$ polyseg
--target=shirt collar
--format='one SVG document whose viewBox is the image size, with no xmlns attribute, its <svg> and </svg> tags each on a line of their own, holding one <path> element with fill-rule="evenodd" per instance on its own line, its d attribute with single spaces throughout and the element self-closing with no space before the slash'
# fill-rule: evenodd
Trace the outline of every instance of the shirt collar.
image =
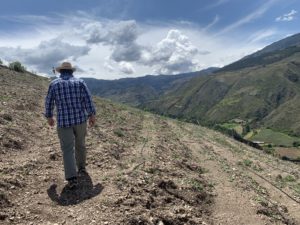
<svg viewBox="0 0 300 225">
<path fill-rule="evenodd" d="M 70 79 L 72 76 L 73 78 L 73 75 L 69 73 L 61 73 L 60 75 L 60 79 L 61 78 L 65 80 Z"/>
</svg>

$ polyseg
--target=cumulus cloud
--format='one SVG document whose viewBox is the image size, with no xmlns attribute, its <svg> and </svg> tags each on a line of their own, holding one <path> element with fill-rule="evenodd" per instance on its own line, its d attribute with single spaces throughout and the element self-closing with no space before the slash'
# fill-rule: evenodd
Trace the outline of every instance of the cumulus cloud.
<svg viewBox="0 0 300 225">
<path fill-rule="evenodd" d="M 125 61 L 129 62 L 138 61 L 141 57 L 141 55 L 142 47 L 134 43 L 131 43 L 131 45 L 118 45 L 113 47 L 113 50 L 111 55 L 110 58 L 117 62 Z"/>
<path fill-rule="evenodd" d="M 111 52 L 109 59 L 114 62 L 118 63 L 119 72 L 120 71 L 127 74 L 135 73 L 131 63 L 135 63 L 142 66 L 148 66 L 152 67 L 155 73 L 171 74 L 195 70 L 197 67 L 197 63 L 194 59 L 197 55 L 201 54 L 205 55 L 210 53 L 207 51 L 200 51 L 193 45 L 191 43 L 188 37 L 184 35 L 178 30 L 170 30 L 167 35 L 168 36 L 154 46 L 143 46 L 138 43 L 137 40 L 139 36 L 136 21 L 122 21 L 120 22 L 110 22 L 106 24 L 98 23 L 89 24 L 85 26 L 86 33 L 89 34 L 85 37 L 88 44 L 101 44 L 110 46 Z M 111 63 L 105 64 L 105 68 L 112 72 Z M 113 67 L 117 66 L 115 63 Z"/>
<path fill-rule="evenodd" d="M 178 30 L 170 30 L 168 33 L 166 38 L 162 40 L 153 48 L 144 54 L 143 59 L 143 63 L 144 63 L 155 68 L 156 73 L 165 74 L 171 74 L 190 71 L 194 71 L 197 67 L 197 63 L 195 60 L 196 56 L 201 53 L 190 41 L 188 37 L 184 35 Z M 202 53 L 207 54 L 207 51 Z"/>
<path fill-rule="evenodd" d="M 126 74 L 133 74 L 135 71 L 131 63 L 125 62 L 120 62 L 119 64 L 121 72 L 125 73 Z"/>
<path fill-rule="evenodd" d="M 135 73 L 135 71 L 134 67 L 131 63 L 123 61 L 118 63 L 114 61 L 110 60 L 108 60 L 104 63 L 104 67 L 110 72 L 121 73 L 129 75 Z"/>
<path fill-rule="evenodd" d="M 96 23 L 88 25 L 85 29 L 87 30 L 88 35 L 86 38 L 87 44 L 99 44 L 110 45 L 112 49 L 111 59 L 117 62 L 125 61 L 130 62 L 139 60 L 141 56 L 141 52 L 143 48 L 142 46 L 138 45 L 136 41 L 138 37 L 138 32 L 137 25 L 135 21 L 121 21 L 117 23 L 115 22 L 111 22 L 106 24 Z"/>
<path fill-rule="evenodd" d="M 105 43 L 122 45 L 123 44 L 130 44 L 136 41 L 137 37 L 138 37 L 137 26 L 136 22 L 132 20 L 128 21 L 112 22 L 109 22 L 105 24 L 99 23 L 95 23 L 91 24 L 86 28 L 89 32 L 89 36 L 87 38 L 87 42 L 96 44 L 99 43 Z"/>
<path fill-rule="evenodd" d="M 76 59 L 82 56 L 87 55 L 90 50 L 89 46 L 77 46 L 66 43 L 57 38 L 47 41 L 42 41 L 37 47 L 29 49 L 19 47 L 15 48 L 11 47 L 0 47 L 0 51 L 2 52 L 2 56 L 5 60 L 9 61 L 13 61 L 18 60 L 22 62 L 28 66 L 38 70 L 40 72 L 47 73 L 51 70 L 52 66 L 56 66 L 64 60 L 76 61 Z"/>
<path fill-rule="evenodd" d="M 295 19 L 295 14 L 296 16 L 297 12 L 296 10 L 292 10 L 288 13 L 283 15 L 276 18 L 277 23 L 278 22 L 283 21 L 287 21 L 285 22 L 290 21 L 291 21 Z"/>
</svg>

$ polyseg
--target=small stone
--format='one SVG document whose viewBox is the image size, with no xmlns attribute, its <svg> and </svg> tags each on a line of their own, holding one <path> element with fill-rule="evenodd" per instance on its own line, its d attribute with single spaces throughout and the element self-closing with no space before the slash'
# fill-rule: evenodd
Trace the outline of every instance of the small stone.
<svg viewBox="0 0 300 225">
<path fill-rule="evenodd" d="M 53 152 L 49 154 L 51 155 L 49 156 L 50 160 L 54 161 L 57 160 L 57 155 Z"/>
</svg>

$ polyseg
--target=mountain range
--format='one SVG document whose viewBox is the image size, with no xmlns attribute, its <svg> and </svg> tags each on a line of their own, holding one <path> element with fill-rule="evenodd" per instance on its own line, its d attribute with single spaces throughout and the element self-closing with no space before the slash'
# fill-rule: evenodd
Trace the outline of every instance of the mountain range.
<svg viewBox="0 0 300 225">
<path fill-rule="evenodd" d="M 92 78 L 84 78 L 85 81 L 93 94 L 99 96 L 113 100 L 119 102 L 128 104 L 132 106 L 139 106 L 144 105 L 148 103 L 153 100 L 158 99 L 162 95 L 173 89 L 175 89 L 181 86 L 188 81 L 194 77 L 201 76 L 205 76 L 211 74 L 220 68 L 212 67 L 198 72 L 194 72 L 176 75 L 148 75 L 143 77 L 131 78 L 126 78 L 115 80 L 100 80 Z"/>
<path fill-rule="evenodd" d="M 114 100 L 148 109 L 158 113 L 203 124 L 208 124 L 224 123 L 238 119 L 254 128 L 265 127 L 292 135 L 300 136 L 300 33 L 274 43 L 253 54 L 245 57 L 238 61 L 219 69 L 214 68 L 205 72 L 179 75 L 175 76 L 148 76 L 140 78 L 125 79 L 114 81 L 99 81 L 102 85 L 93 81 L 89 84 L 94 94 Z"/>
</svg>

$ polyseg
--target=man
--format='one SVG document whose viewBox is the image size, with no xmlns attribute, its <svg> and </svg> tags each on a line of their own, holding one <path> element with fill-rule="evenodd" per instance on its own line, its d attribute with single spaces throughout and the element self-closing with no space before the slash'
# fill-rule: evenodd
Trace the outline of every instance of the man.
<svg viewBox="0 0 300 225">
<path fill-rule="evenodd" d="M 47 96 L 45 102 L 45 117 L 47 118 L 49 126 L 54 126 L 55 122 L 53 115 L 54 104 L 56 106 L 57 118 L 57 130 L 63 156 L 65 178 L 68 182 L 68 186 L 72 189 L 76 187 L 77 183 L 77 176 L 86 172 L 86 153 L 85 140 L 87 125 L 87 118 L 90 126 L 94 126 L 96 113 L 90 93 L 84 81 L 73 77 L 73 73 L 75 70 L 69 62 L 63 62 L 60 66 L 56 68 L 56 71 L 60 73 L 60 77 L 52 81 L 49 87 Z M 75 145 L 75 152 L 74 149 L 74 143 Z"/>
</svg>

